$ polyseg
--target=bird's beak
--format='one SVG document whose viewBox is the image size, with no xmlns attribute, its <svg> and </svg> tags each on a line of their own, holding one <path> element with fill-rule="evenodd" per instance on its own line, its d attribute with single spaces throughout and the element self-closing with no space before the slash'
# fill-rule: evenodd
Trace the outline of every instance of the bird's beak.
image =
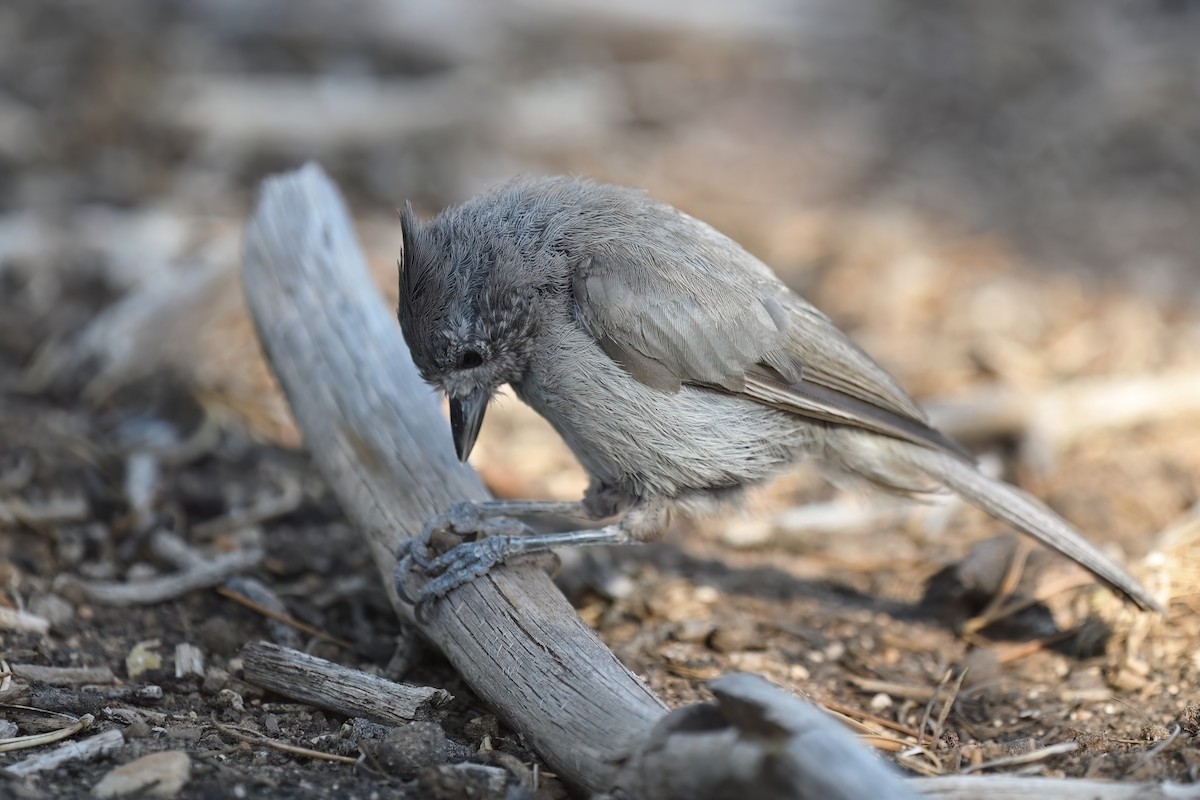
<svg viewBox="0 0 1200 800">
<path fill-rule="evenodd" d="M 450 414 L 452 431 L 456 452 L 460 461 L 465 463 L 472 450 L 481 426 L 491 394 L 485 390 L 478 390 L 464 397 L 454 397 L 450 399 Z"/>
</svg>

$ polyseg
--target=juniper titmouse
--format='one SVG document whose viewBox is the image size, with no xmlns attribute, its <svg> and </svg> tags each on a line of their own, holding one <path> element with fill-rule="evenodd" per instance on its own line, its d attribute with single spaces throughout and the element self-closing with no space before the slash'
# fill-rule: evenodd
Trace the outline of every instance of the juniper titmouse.
<svg viewBox="0 0 1200 800">
<path fill-rule="evenodd" d="M 553 425 L 588 472 L 592 482 L 581 503 L 499 502 L 458 507 L 436 520 L 400 563 L 405 574 L 417 565 L 433 576 L 416 595 L 422 601 L 437 598 L 508 557 L 564 545 L 640 541 L 660 533 L 670 507 L 703 512 L 809 458 L 890 491 L 913 495 L 947 487 L 987 512 L 1067 555 L 1143 608 L 1159 608 L 1147 591 L 1049 509 L 1023 492 L 979 473 L 968 453 L 930 426 L 923 412 L 889 375 L 809 303 L 786 287 L 766 266 L 712 227 L 637 191 L 568 178 L 518 180 L 421 223 L 407 206 L 402 212 L 403 251 L 398 318 L 421 376 L 449 396 L 453 437 L 459 458 L 468 458 L 491 396 L 504 383 Z M 619 520 L 590 531 L 512 535 L 511 517 L 548 511 Z M 451 527 L 463 533 L 491 533 L 432 559 L 426 545 L 433 529 Z"/>
</svg>

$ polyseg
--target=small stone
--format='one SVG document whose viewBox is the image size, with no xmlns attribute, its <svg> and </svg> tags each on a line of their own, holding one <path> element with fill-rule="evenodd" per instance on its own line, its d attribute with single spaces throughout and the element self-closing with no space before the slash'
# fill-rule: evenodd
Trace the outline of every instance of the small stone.
<svg viewBox="0 0 1200 800">
<path fill-rule="evenodd" d="M 978 687 L 993 683 L 1002 676 L 1002 667 L 997 653 L 993 650 L 985 648 L 977 648 L 968 653 L 965 659 L 964 665 L 966 672 L 963 682 L 963 687 Z"/>
<path fill-rule="evenodd" d="M 874 695 L 869 702 L 869 708 L 873 711 L 880 712 L 892 706 L 893 702 L 892 698 L 886 693 L 881 692 Z"/>
<path fill-rule="evenodd" d="M 736 626 L 723 626 L 716 629 L 708 638 L 708 646 L 715 651 L 725 653 L 742 651 L 762 648 L 762 636 L 753 625 L 748 624 Z"/>
<path fill-rule="evenodd" d="M 1111 742 L 1107 731 L 1101 730 L 1085 730 L 1076 732 L 1073 738 L 1078 745 L 1082 754 L 1095 755 L 1108 752 L 1111 746 Z"/>
<path fill-rule="evenodd" d="M 1181 726 L 1182 730 L 1190 736 L 1195 736 L 1200 734 L 1200 703 L 1193 703 L 1185 707 L 1178 720 L 1178 724 Z"/>
<path fill-rule="evenodd" d="M 700 620 L 684 620 L 679 622 L 673 631 L 672 636 L 676 641 L 696 643 L 703 642 L 714 633 L 715 627 L 711 622 Z"/>
<path fill-rule="evenodd" d="M 1143 741 L 1152 742 L 1157 742 L 1168 738 L 1171 734 L 1170 730 L 1164 725 L 1157 723 L 1151 723 L 1142 727 L 1139 732 L 1139 736 Z"/>
<path fill-rule="evenodd" d="M 99 798 L 112 798 L 134 795 L 138 797 L 175 798 L 190 779 L 190 757 L 183 751 L 166 751 L 145 756 L 111 770 L 92 787 L 92 794 Z"/>
<path fill-rule="evenodd" d="M 365 740 L 380 740 L 385 738 L 394 731 L 395 726 L 385 725 L 357 717 L 342 726 L 342 735 L 352 744 L 356 745 Z"/>
<path fill-rule="evenodd" d="M 243 698 L 239 693 L 231 689 L 226 688 L 221 690 L 216 697 L 216 704 L 225 708 L 231 710 L 237 714 L 241 714 L 245 712 L 245 707 Z"/>
<path fill-rule="evenodd" d="M 440 725 L 431 721 L 417 721 L 397 728 L 382 740 L 364 740 L 359 743 L 360 749 L 386 772 L 406 780 L 415 779 L 422 768 L 465 758 L 469 755 L 469 750 L 449 740 Z"/>
<path fill-rule="evenodd" d="M 208 653 L 229 656 L 238 651 L 242 644 L 242 640 L 235 628 L 226 618 L 213 616 L 199 626 L 198 635 L 201 644 Z"/>
<path fill-rule="evenodd" d="M 510 780 L 510 774 L 500 767 L 468 763 L 431 765 L 419 771 L 419 785 L 424 796 L 436 800 L 454 800 L 465 797 L 505 797 L 513 794 L 505 792 Z M 516 795 L 528 797 L 528 792 Z"/>
<path fill-rule="evenodd" d="M 50 624 L 52 629 L 59 630 L 73 621 L 76 615 L 74 607 L 65 599 L 57 594 L 52 593 L 34 597 L 30 604 L 30 611 L 34 614 L 45 618 Z"/>
<path fill-rule="evenodd" d="M 204 680 L 201 688 L 203 693 L 211 695 L 218 693 L 227 687 L 231 677 L 227 671 L 219 667 L 211 666 L 206 670 Z"/>
<path fill-rule="evenodd" d="M 464 734 L 470 742 L 480 742 L 489 737 L 493 739 L 499 738 L 500 730 L 500 725 L 496 716 L 492 714 L 486 714 L 469 720 L 464 726 Z"/>
</svg>

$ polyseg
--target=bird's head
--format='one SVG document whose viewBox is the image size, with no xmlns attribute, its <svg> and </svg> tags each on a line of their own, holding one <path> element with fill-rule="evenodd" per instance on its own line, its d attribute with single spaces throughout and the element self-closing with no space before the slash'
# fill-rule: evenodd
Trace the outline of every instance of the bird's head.
<svg viewBox="0 0 1200 800">
<path fill-rule="evenodd" d="M 445 214 L 425 224 L 418 220 L 407 203 L 401 213 L 403 256 L 400 268 L 398 319 L 420 375 L 449 397 L 454 443 L 459 460 L 465 461 L 471 452 L 491 397 L 502 384 L 518 381 L 525 372 L 535 328 L 538 291 L 521 267 L 519 247 L 501 228 L 472 218 L 466 220 Z"/>
</svg>

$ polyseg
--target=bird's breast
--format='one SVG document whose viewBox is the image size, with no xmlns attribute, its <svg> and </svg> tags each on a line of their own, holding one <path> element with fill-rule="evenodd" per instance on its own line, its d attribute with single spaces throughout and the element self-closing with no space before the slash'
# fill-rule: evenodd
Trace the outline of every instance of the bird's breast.
<svg viewBox="0 0 1200 800">
<path fill-rule="evenodd" d="M 768 479 L 813 451 L 819 431 L 801 419 L 740 397 L 686 384 L 675 393 L 654 389 L 638 382 L 610 358 L 588 334 L 569 322 L 546 327 L 522 380 L 513 386 L 518 396 L 552 424 L 588 472 L 600 481 L 620 487 L 634 497 L 655 496 L 674 497 L 706 489 L 735 487 Z"/>
</svg>

